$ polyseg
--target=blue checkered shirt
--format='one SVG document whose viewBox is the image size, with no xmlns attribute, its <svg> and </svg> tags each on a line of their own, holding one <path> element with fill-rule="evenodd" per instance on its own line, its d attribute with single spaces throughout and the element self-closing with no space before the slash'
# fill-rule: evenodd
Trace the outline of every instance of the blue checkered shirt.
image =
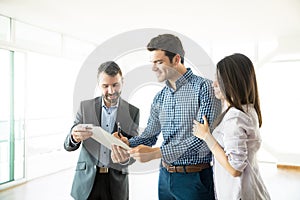
<svg viewBox="0 0 300 200">
<path fill-rule="evenodd" d="M 206 116 L 210 125 L 220 113 L 221 109 L 221 102 L 215 98 L 212 86 L 212 81 L 195 75 L 192 73 L 191 69 L 188 68 L 186 73 L 176 81 L 176 91 L 171 87 L 168 81 L 166 81 L 166 86 L 159 92 L 156 95 L 151 106 L 151 110 L 147 125 L 144 131 L 141 135 L 134 137 L 129 140 L 131 148 L 142 144 L 152 146 L 156 143 L 159 134 L 162 132 L 163 136 L 163 142 L 161 146 L 162 159 L 166 162 L 173 165 L 190 165 L 210 162 L 212 158 L 211 152 L 204 141 L 192 135 L 193 120 L 195 119 L 203 123 L 202 116 Z"/>
</svg>

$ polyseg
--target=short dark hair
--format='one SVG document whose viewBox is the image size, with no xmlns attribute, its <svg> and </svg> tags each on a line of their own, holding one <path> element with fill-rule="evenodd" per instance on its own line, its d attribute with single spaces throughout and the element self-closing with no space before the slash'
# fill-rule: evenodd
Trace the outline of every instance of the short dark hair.
<svg viewBox="0 0 300 200">
<path fill-rule="evenodd" d="M 113 61 L 108 61 L 103 63 L 99 66 L 97 75 L 97 79 L 99 79 L 100 72 L 101 73 L 103 72 L 110 76 L 114 77 L 115 75 L 120 74 L 122 77 L 122 72 L 120 68 L 117 63 L 116 63 Z"/>
<path fill-rule="evenodd" d="M 176 54 L 179 54 L 181 58 L 181 63 L 184 64 L 184 58 L 185 52 L 183 48 L 182 44 L 180 40 L 177 36 L 170 34 L 161 34 L 163 35 L 159 35 L 151 39 L 149 43 L 147 44 L 147 48 L 149 51 L 160 50 L 164 51 L 166 56 L 169 57 L 170 61 L 171 63 L 172 61 L 172 60 Z"/>
<path fill-rule="evenodd" d="M 171 63 L 173 59 L 176 55 L 177 54 L 168 51 L 162 50 L 163 51 L 164 51 L 166 56 L 169 58 L 169 59 Z M 184 64 L 184 58 L 181 56 L 180 55 L 181 59 L 181 63 Z"/>
</svg>

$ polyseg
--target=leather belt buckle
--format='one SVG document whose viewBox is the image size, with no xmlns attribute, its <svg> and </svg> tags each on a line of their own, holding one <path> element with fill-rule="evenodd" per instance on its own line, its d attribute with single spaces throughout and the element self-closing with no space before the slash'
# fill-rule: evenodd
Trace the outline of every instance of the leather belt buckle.
<svg viewBox="0 0 300 200">
<path fill-rule="evenodd" d="M 97 172 L 102 173 L 108 173 L 109 169 L 110 168 L 104 167 L 99 167 L 99 171 Z"/>
<path fill-rule="evenodd" d="M 176 166 L 167 166 L 167 171 L 172 172 L 177 172 Z"/>
</svg>

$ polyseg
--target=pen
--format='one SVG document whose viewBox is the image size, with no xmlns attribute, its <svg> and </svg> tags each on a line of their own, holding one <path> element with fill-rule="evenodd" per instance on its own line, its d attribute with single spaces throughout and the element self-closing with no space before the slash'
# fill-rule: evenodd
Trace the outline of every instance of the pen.
<svg viewBox="0 0 300 200">
<path fill-rule="evenodd" d="M 117 128 L 118 136 L 121 137 L 121 129 L 120 122 L 117 123 Z"/>
</svg>

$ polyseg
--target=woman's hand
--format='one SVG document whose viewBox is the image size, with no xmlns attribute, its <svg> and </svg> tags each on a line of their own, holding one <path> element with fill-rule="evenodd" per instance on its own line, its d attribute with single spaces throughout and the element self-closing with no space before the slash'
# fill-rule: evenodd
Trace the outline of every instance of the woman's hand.
<svg viewBox="0 0 300 200">
<path fill-rule="evenodd" d="M 209 125 L 207 120 L 205 116 L 203 116 L 202 119 L 204 120 L 204 124 L 199 123 L 198 121 L 194 120 L 193 130 L 193 134 L 197 137 L 205 141 L 210 150 L 214 150 L 212 149 L 216 146 L 217 142 L 214 138 L 210 132 Z"/>
<path fill-rule="evenodd" d="M 194 122 L 193 129 L 193 134 L 197 137 L 203 140 L 207 137 L 207 134 L 210 134 L 210 131 L 208 122 L 205 116 L 203 116 L 202 119 L 204 120 L 204 124 L 202 124 L 195 120 L 192 122 Z"/>
</svg>

